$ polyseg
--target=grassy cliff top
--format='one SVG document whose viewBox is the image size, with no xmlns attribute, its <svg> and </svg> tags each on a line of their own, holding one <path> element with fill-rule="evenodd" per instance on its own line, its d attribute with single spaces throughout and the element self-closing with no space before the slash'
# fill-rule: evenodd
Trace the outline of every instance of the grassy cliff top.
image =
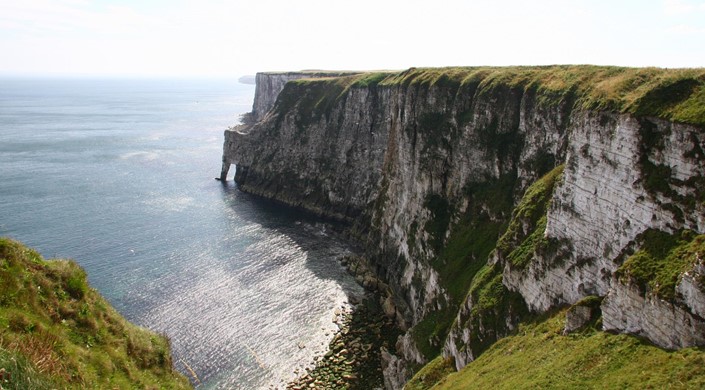
<svg viewBox="0 0 705 390">
<path fill-rule="evenodd" d="M 478 94 L 488 93 L 494 90 L 505 88 L 519 89 L 536 92 L 540 102 L 551 104 L 569 100 L 575 109 L 600 110 L 633 114 L 639 116 L 650 116 L 705 127 L 705 68 L 685 69 L 636 68 L 584 65 L 557 65 L 550 66 L 412 68 L 402 72 L 369 72 L 351 75 L 341 74 L 341 78 L 329 78 L 323 82 L 333 83 L 338 87 L 367 87 L 371 85 L 409 87 L 425 87 L 472 88 Z M 294 81 L 298 83 L 322 82 L 313 75 L 312 78 Z"/>
<path fill-rule="evenodd" d="M 300 75 L 305 75 L 311 78 L 339 77 L 343 77 L 347 76 L 356 75 L 363 73 L 370 73 L 368 72 L 355 71 L 339 70 L 334 71 L 324 70 L 302 70 L 300 71 L 276 71 L 258 72 L 258 74 L 269 75 L 291 75 L 295 76 Z"/>
<path fill-rule="evenodd" d="M 172 389 L 191 388 L 186 378 L 173 370 L 169 343 L 166 338 L 129 323 L 87 283 L 86 274 L 75 262 L 63 260 L 45 261 L 38 253 L 12 240 L 0 237 L 0 388 L 7 389 L 80 388 L 167 388 Z"/>
</svg>

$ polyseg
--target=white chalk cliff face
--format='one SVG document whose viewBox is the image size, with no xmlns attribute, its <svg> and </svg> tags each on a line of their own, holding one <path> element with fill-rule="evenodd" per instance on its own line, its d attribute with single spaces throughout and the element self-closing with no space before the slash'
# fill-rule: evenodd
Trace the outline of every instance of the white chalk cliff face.
<svg viewBox="0 0 705 390">
<path fill-rule="evenodd" d="M 650 117 L 577 109 L 570 91 L 558 98 L 521 85 L 484 80 L 482 75 L 462 83 L 443 76 L 431 81 L 413 81 L 420 71 L 411 70 L 390 76 L 378 74 L 373 82 L 360 75 L 305 81 L 295 74 L 258 74 L 253 114 L 257 121 L 225 131 L 222 179 L 226 178 L 231 163 L 236 165 L 235 180 L 243 190 L 349 223 L 352 236 L 367 247 L 372 268 L 392 288 L 399 326 L 410 331 L 398 341 L 396 356 L 386 352 L 385 372 L 389 388 L 400 387 L 410 365 L 423 363 L 428 349 L 454 357 L 458 369 L 473 360 L 491 342 L 511 332 L 526 311 L 540 312 L 593 295 L 604 297 L 602 312 L 605 329 L 642 335 L 666 349 L 705 344 L 705 290 L 702 283 L 704 253 L 692 258 L 692 267 L 679 279 L 675 299 L 662 299 L 618 273 L 626 258 L 639 248 L 639 237 L 649 229 L 674 234 L 685 229 L 701 234 L 705 233 L 705 129 Z M 492 255 L 475 243 L 484 228 L 494 228 L 493 244 L 511 219 L 513 210 L 529 186 L 557 165 L 565 166 L 549 200 L 542 237 L 552 248 L 532 252 L 526 264 L 516 265 L 497 252 Z M 502 307 L 479 310 L 477 294 L 466 294 L 477 274 L 502 283 Z M 445 334 L 422 332 L 438 313 L 452 313 Z M 453 259 L 447 246 L 456 245 L 469 251 L 460 264 Z M 464 266 L 477 268 L 464 279 Z M 523 234 L 534 228 L 527 222 Z"/>
<path fill-rule="evenodd" d="M 705 141 L 702 130 L 694 127 L 651 118 L 638 119 L 628 115 L 584 113 L 576 117 L 569 131 L 569 143 L 563 177 L 554 194 L 549 212 L 545 236 L 561 243 L 566 248 L 561 258 L 536 256 L 527 269 L 518 269 L 508 262 L 504 266 L 504 285 L 521 293 L 530 309 L 541 312 L 565 303 L 571 304 L 588 295 L 606 296 L 603 306 L 603 322 L 605 329 L 637 334 L 648 338 L 658 345 L 667 348 L 678 348 L 702 344 L 705 340 L 702 312 L 698 313 L 701 302 L 702 285 L 697 289 L 686 277 L 683 297 L 690 297 L 676 305 L 649 294 L 615 277 L 615 273 L 624 260 L 622 253 L 633 245 L 638 235 L 650 229 L 673 233 L 683 228 L 703 233 L 705 210 L 702 203 L 691 204 L 688 200 L 698 195 L 699 188 L 690 184 L 705 176 L 705 164 L 694 154 L 690 158 L 688 151 L 701 147 Z M 649 179 L 644 171 L 645 158 L 653 164 L 670 167 L 671 175 L 667 185 L 675 195 L 650 190 L 647 183 Z M 659 137 L 662 147 L 645 150 L 646 136 Z"/>
<path fill-rule="evenodd" d="M 223 160 L 223 178 L 232 163 L 236 165 L 236 180 L 243 190 L 270 198 L 290 205 L 307 209 L 320 215 L 352 222 L 377 196 L 387 133 L 375 131 L 374 121 L 380 121 L 383 114 L 373 105 L 377 94 L 366 89 L 356 89 L 349 92 L 344 101 L 329 114 L 312 111 L 309 106 L 317 102 L 321 85 L 288 84 L 271 111 L 260 121 L 251 126 L 240 126 L 226 131 Z M 355 110 L 362 110 L 366 115 L 349 115 Z M 299 101 L 302 95 L 315 101 Z M 336 118 L 328 121 L 329 115 Z M 369 165 L 372 169 L 363 169 Z"/>
</svg>

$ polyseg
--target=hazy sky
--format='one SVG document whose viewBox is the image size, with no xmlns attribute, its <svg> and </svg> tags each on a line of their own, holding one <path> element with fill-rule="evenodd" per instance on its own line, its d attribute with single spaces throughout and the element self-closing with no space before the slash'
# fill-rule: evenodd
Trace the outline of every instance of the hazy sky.
<svg viewBox="0 0 705 390">
<path fill-rule="evenodd" d="M 705 0 L 465 0 L 357 0 L 353 1 L 317 0 L 253 0 L 249 1 L 129 0 L 0 0 L 0 74 L 51 75 L 232 76 L 262 71 L 312 69 L 402 69 L 415 66 L 566 64 L 584 63 L 634 66 L 705 67 Z"/>
</svg>

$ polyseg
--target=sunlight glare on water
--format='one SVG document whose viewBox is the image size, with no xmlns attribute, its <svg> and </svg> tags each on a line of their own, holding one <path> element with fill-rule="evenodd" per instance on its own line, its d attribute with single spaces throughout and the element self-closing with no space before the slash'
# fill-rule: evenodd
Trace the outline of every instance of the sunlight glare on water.
<svg viewBox="0 0 705 390">
<path fill-rule="evenodd" d="M 250 110 L 254 88 L 228 80 L 39 80 L 5 79 L 0 81 L 0 235 L 13 237 L 39 250 L 46 257 L 73 258 L 87 270 L 91 284 L 130 320 L 171 337 L 176 368 L 188 375 L 192 369 L 200 382 L 199 388 L 265 388 L 291 378 L 295 369 L 309 364 L 314 354 L 324 350 L 335 326 L 331 321 L 333 310 L 363 292 L 335 259 L 350 251 L 345 244 L 326 232 L 328 226 L 238 191 L 232 182 L 223 184 L 212 179 L 219 173 L 224 129 L 236 122 L 238 115 Z"/>
</svg>

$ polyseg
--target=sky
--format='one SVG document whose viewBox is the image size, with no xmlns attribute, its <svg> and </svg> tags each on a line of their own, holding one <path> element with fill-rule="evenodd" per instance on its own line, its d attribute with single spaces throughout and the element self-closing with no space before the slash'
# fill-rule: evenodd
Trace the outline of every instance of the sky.
<svg viewBox="0 0 705 390">
<path fill-rule="evenodd" d="M 673 67 L 705 67 L 705 0 L 398 0 L 289 0 L 212 1 L 170 0 L 0 0 L 0 75 L 50 76 L 229 77 L 264 71 L 315 69 L 350 70 L 405 69 L 411 67 L 578 64 Z"/>
</svg>

